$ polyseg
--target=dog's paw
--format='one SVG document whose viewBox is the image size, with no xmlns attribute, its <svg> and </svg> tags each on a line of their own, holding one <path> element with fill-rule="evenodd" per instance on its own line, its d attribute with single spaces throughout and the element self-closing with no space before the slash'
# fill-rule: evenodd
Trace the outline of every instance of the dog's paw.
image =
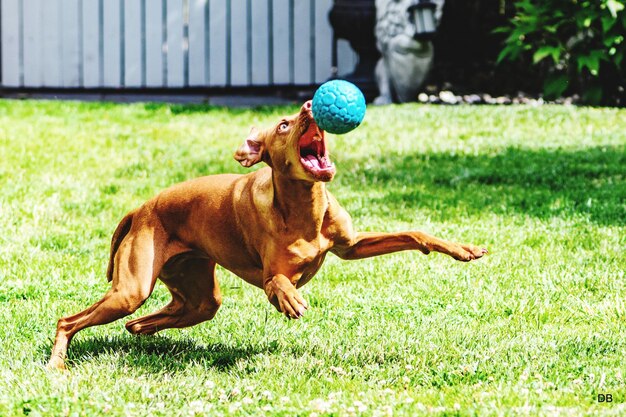
<svg viewBox="0 0 626 417">
<path fill-rule="evenodd" d="M 275 306 L 277 310 L 283 313 L 289 318 L 297 319 L 301 317 L 308 308 L 308 304 L 299 293 L 292 282 L 285 276 L 278 273 L 265 283 L 265 290 L 271 304 Z"/>
<path fill-rule="evenodd" d="M 461 250 L 457 251 L 458 252 L 452 254 L 453 257 L 458 260 L 463 262 L 467 262 L 478 259 L 482 257 L 488 253 L 487 249 L 479 247 L 474 245 L 468 244 L 459 245 Z"/>
<path fill-rule="evenodd" d="M 52 356 L 46 366 L 46 369 L 50 371 L 67 371 L 67 369 L 64 360 L 60 357 L 56 356 Z"/>
<path fill-rule="evenodd" d="M 303 316 L 305 311 L 308 309 L 308 304 L 295 288 L 282 292 L 278 298 L 280 310 L 283 313 L 290 319 L 297 319 Z"/>
</svg>

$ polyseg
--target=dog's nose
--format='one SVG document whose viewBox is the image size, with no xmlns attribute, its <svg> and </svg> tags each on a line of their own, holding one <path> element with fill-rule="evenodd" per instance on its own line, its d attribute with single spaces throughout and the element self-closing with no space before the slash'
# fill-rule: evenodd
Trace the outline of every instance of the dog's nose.
<svg viewBox="0 0 626 417">
<path fill-rule="evenodd" d="M 302 106 L 301 110 L 304 111 L 310 111 L 312 108 L 312 102 L 311 100 L 307 100 Z"/>
</svg>

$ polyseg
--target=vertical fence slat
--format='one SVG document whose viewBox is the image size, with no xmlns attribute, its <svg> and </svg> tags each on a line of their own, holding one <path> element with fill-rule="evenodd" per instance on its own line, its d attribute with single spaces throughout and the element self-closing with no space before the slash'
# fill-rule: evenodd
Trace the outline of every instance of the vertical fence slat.
<svg viewBox="0 0 626 417">
<path fill-rule="evenodd" d="M 227 72 L 227 58 L 228 60 L 227 48 L 226 17 L 225 0 L 210 0 L 209 7 L 210 7 L 209 22 L 209 49 L 210 53 L 209 60 L 209 82 L 211 86 L 221 87 L 226 85 L 228 77 Z"/>
<path fill-rule="evenodd" d="M 141 87 L 142 83 L 142 36 L 141 31 L 142 27 L 141 14 L 141 4 L 140 0 L 124 0 L 124 78 L 123 82 L 125 87 Z"/>
<path fill-rule="evenodd" d="M 331 75 L 332 55 L 332 29 L 328 20 L 328 14 L 332 6 L 332 0 L 315 0 L 316 13 L 315 22 L 315 64 L 315 83 L 322 83 L 328 79 Z"/>
<path fill-rule="evenodd" d="M 310 2 L 296 1 L 294 13 L 294 29 L 293 33 L 294 37 L 294 69 L 293 80 L 295 84 L 308 84 L 314 82 L 311 78 L 311 70 L 313 63 L 311 55 L 311 34 L 312 28 L 310 24 L 311 19 L 310 6 Z"/>
<path fill-rule="evenodd" d="M 206 50 L 205 39 L 206 41 L 205 30 L 205 13 L 207 0 L 190 0 L 189 11 L 189 86 L 201 86 L 206 84 L 206 61 L 205 56 Z"/>
<path fill-rule="evenodd" d="M 267 1 L 252 1 L 251 26 L 248 30 L 252 32 L 251 40 L 252 56 L 252 69 L 251 73 L 252 77 L 251 81 L 253 85 L 266 85 L 270 83 L 270 53 L 269 49 L 270 35 L 269 17 L 268 13 L 269 9 L 269 2 Z"/>
<path fill-rule="evenodd" d="M 21 83 L 20 47 L 19 12 L 19 5 L 17 1 L 13 0 L 2 0 L 1 4 L 2 10 L 2 18 L 0 23 L 1 27 L 2 35 L 2 85 L 9 87 L 18 87 Z"/>
<path fill-rule="evenodd" d="M 171 87 L 184 87 L 184 64 L 183 41 L 183 0 L 167 0 L 167 85 Z"/>
<path fill-rule="evenodd" d="M 62 82 L 64 87 L 79 87 L 81 75 L 80 68 L 82 61 L 79 42 L 80 34 L 79 7 L 78 0 L 62 0 L 61 29 L 62 55 Z"/>
<path fill-rule="evenodd" d="M 42 59 L 44 67 L 42 78 L 43 85 L 47 87 L 58 87 L 62 84 L 61 79 L 61 59 L 60 16 L 61 10 L 60 5 L 60 0 L 48 0 L 43 2 L 41 6 L 43 15 L 41 31 L 42 31 Z"/>
<path fill-rule="evenodd" d="M 42 18 L 41 9 L 41 0 L 24 0 L 23 33 L 23 45 L 24 49 L 23 53 L 24 59 L 24 85 L 28 87 L 38 87 L 42 86 L 42 64 L 41 57 L 42 49 L 41 22 Z"/>
<path fill-rule="evenodd" d="M 83 62 L 82 66 L 83 70 L 83 82 L 85 87 L 100 87 L 100 50 L 99 46 L 100 40 L 99 29 L 100 31 L 99 18 L 99 0 L 83 0 L 83 6 L 82 24 L 83 28 L 83 54 L 82 58 Z"/>
<path fill-rule="evenodd" d="M 272 80 L 274 84 L 284 85 L 290 83 L 290 65 L 291 57 L 294 52 L 290 50 L 289 35 L 290 20 L 289 11 L 289 0 L 274 0 L 273 21 L 273 48 L 274 54 L 273 58 L 274 79 Z"/>
<path fill-rule="evenodd" d="M 146 20 L 145 24 L 146 30 L 146 43 L 145 47 L 146 59 L 146 85 L 149 87 L 160 87 L 164 86 L 163 50 L 164 46 L 163 37 L 163 5 L 162 1 L 150 0 L 146 2 L 146 12 L 145 10 Z"/>
<path fill-rule="evenodd" d="M 103 20 L 104 27 L 103 48 L 104 87 L 121 87 L 121 52 L 120 48 L 121 42 L 121 30 L 120 32 L 121 18 L 120 1 L 116 0 L 104 0 L 103 9 L 104 13 Z"/>
<path fill-rule="evenodd" d="M 247 21 L 247 16 L 246 0 L 231 0 L 231 30 L 230 34 L 231 40 L 231 49 L 230 53 L 231 61 L 231 85 L 236 86 L 248 85 L 248 64 Z"/>
</svg>

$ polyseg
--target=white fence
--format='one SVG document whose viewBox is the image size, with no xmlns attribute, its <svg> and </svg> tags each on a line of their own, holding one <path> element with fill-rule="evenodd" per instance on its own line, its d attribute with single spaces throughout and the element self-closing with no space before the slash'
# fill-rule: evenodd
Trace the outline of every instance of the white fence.
<svg viewBox="0 0 626 417">
<path fill-rule="evenodd" d="M 136 88 L 268 86 L 277 85 L 310 85 L 322 82 L 331 76 L 332 32 L 327 16 L 333 0 L 0 0 L 1 87 L 52 88 Z M 339 41 L 338 64 L 339 73 L 350 72 L 357 58 L 346 42 Z"/>
</svg>

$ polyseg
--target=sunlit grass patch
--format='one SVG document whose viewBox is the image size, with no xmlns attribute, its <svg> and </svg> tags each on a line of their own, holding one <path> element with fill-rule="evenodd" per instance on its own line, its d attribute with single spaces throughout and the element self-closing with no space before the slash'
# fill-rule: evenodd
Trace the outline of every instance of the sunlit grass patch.
<svg viewBox="0 0 626 417">
<path fill-rule="evenodd" d="M 337 179 L 328 186 L 361 230 L 421 229 L 445 238 L 488 246 L 491 255 L 475 263 L 462 264 L 440 254 L 401 253 L 350 263 L 331 256 L 303 293 L 312 306 L 303 319 L 289 322 L 268 303 L 263 293 L 222 269 L 217 270 L 225 301 L 215 320 L 184 330 L 168 330 L 153 337 L 133 337 L 123 329 L 124 320 L 79 332 L 70 348 L 67 374 L 47 372 L 43 367 L 50 352 L 57 319 L 93 304 L 109 287 L 105 277 L 110 237 L 121 216 L 165 187 L 188 178 L 224 172 L 246 172 L 231 156 L 253 125 L 266 126 L 297 107 L 268 107 L 244 110 L 199 106 L 13 101 L 0 101 L 0 341 L 0 415 L 307 415 L 619 415 L 625 413 L 626 303 L 626 111 L 567 107 L 455 107 L 408 105 L 369 108 L 363 125 L 350 134 L 331 138 L 332 156 L 338 167 Z M 153 295 L 133 317 L 146 314 L 169 302 L 168 290 L 158 284 Z M 597 395 L 612 394 L 612 403 L 599 403 Z"/>
</svg>

